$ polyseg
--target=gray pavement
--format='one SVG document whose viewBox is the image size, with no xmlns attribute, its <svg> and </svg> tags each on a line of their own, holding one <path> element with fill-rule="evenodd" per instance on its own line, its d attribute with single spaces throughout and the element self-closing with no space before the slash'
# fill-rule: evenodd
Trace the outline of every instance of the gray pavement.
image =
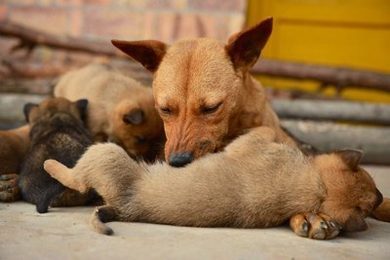
<svg viewBox="0 0 390 260">
<path fill-rule="evenodd" d="M 115 235 L 111 237 L 98 234 L 92 231 L 87 223 L 93 207 L 63 208 L 52 208 L 49 213 L 41 215 L 35 212 L 34 206 L 23 202 L 8 204 L 0 203 L 0 259 L 141 259 L 390 259 L 390 224 L 369 219 L 369 229 L 363 232 L 347 234 L 330 241 L 316 241 L 295 236 L 286 226 L 276 228 L 264 229 L 197 228 L 180 227 L 161 225 L 137 223 L 122 223 L 116 222 L 108 224 L 115 230 Z M 383 194 L 390 198 L 390 167 L 366 167 L 373 176 Z"/>
</svg>

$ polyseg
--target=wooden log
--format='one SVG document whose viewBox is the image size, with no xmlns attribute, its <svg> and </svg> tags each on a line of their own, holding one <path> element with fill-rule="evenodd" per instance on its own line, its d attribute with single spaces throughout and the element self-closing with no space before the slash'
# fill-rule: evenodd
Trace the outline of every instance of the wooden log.
<svg viewBox="0 0 390 260">
<path fill-rule="evenodd" d="M 79 51 L 88 53 L 108 56 L 113 57 L 125 57 L 113 47 L 109 41 L 91 41 L 80 38 L 68 37 L 61 37 L 57 36 L 24 26 L 9 20 L 0 21 L 0 36 L 12 37 L 20 39 L 19 45 L 15 46 L 14 50 L 26 48 L 30 51 L 38 45 L 54 48 L 72 51 Z"/>
<path fill-rule="evenodd" d="M 72 69 L 73 68 L 57 62 L 55 63 L 28 63 L 25 61 L 15 61 L 10 59 L 2 59 L 2 64 L 9 72 L 4 76 L 7 78 L 30 78 L 34 79 L 37 78 L 41 78 L 56 77 Z"/>
<path fill-rule="evenodd" d="M 286 128 L 292 135 L 300 140 L 313 146 L 320 151 L 327 152 L 339 149 L 343 149 L 347 148 L 363 150 L 365 154 L 361 163 L 376 164 L 383 164 L 390 165 L 390 127 L 373 127 L 355 126 L 330 123 L 323 123 L 308 121 L 282 120 L 282 126 Z"/>
<path fill-rule="evenodd" d="M 274 60 L 264 59 L 260 59 L 260 61 L 253 67 L 252 72 L 256 74 L 302 80 L 313 80 L 322 82 L 322 85 L 333 85 L 340 89 L 352 86 L 358 88 L 366 88 L 386 91 L 390 91 L 390 73 L 382 73 L 371 71 L 353 69 L 342 67 L 332 67 L 320 65 L 309 65 L 301 63 L 289 62 L 282 62 Z"/>
<path fill-rule="evenodd" d="M 326 152 L 334 150 L 347 148 L 362 149 L 365 153 L 363 163 L 384 164 L 390 165 L 390 127 L 382 127 L 360 126 L 337 124 L 338 123 L 289 120 L 282 120 L 282 126 L 295 137 L 304 142 L 312 145 L 320 151 Z M 24 104 L 28 102 L 38 103 L 46 97 L 42 95 L 16 94 L 0 94 L 0 129 L 7 129 L 24 124 L 25 120 L 22 112 Z"/>
<path fill-rule="evenodd" d="M 262 59 L 253 67 L 252 72 L 265 75 L 298 79 L 307 79 L 319 81 L 326 85 L 334 85 L 340 89 L 349 86 L 364 88 L 375 89 L 385 91 L 390 91 L 390 74 L 361 70 L 338 67 L 331 67 L 319 65 L 309 65 L 300 63 L 286 62 L 282 62 L 274 60 L 268 60 Z M 61 37 L 50 34 L 18 24 L 8 20 L 0 22 L 0 36 L 19 38 L 21 43 L 13 49 L 26 49 L 31 52 L 36 46 L 40 45 L 52 48 L 82 52 L 119 58 L 127 57 L 114 48 L 109 41 L 91 41 L 81 38 L 65 37 Z"/>
<path fill-rule="evenodd" d="M 20 94 L 0 94 L 0 119 L 1 125 L 0 125 L 3 129 L 8 128 L 7 125 L 11 127 L 23 124 L 25 120 L 23 113 L 23 108 L 25 104 L 29 102 L 34 103 L 39 103 L 46 97 L 42 95 Z"/>
<path fill-rule="evenodd" d="M 37 94 L 48 95 L 51 93 L 52 89 L 55 79 L 53 78 L 28 79 L 9 78 L 0 79 L 0 93 L 9 93 L 32 94 Z"/>
<path fill-rule="evenodd" d="M 273 107 L 280 118 L 295 119 L 325 120 L 338 121 L 346 121 L 384 125 L 390 125 L 390 105 L 382 104 L 374 104 L 359 102 L 337 101 L 307 100 L 279 100 L 275 99 L 271 101 Z"/>
</svg>

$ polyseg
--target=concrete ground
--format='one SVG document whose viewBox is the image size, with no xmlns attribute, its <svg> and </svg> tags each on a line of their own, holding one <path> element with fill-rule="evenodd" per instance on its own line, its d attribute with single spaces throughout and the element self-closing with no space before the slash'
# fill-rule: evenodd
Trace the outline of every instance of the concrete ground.
<svg viewBox="0 0 390 260">
<path fill-rule="evenodd" d="M 138 223 L 112 223 L 108 224 L 115 230 L 115 235 L 111 237 L 98 234 L 91 231 L 87 223 L 93 207 L 67 208 L 51 208 L 50 213 L 41 215 L 35 212 L 35 208 L 29 204 L 20 202 L 11 204 L 0 204 L 0 259 L 134 259 L 339 259 L 390 259 L 390 224 L 369 219 L 369 229 L 363 232 L 347 234 L 330 241 L 318 241 L 297 237 L 286 227 L 263 229 L 198 228 L 194 228 Z M 390 197 L 390 167 L 366 167 L 372 174 L 380 189 L 386 197 Z"/>
</svg>

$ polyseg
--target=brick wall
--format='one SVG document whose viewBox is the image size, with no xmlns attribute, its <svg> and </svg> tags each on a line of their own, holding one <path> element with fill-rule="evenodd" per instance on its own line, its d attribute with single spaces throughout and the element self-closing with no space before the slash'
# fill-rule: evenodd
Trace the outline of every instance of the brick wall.
<svg viewBox="0 0 390 260">
<path fill-rule="evenodd" d="M 213 37 L 222 40 L 226 40 L 230 34 L 241 29 L 244 21 L 246 4 L 246 0 L 212 0 L 206 1 L 196 0 L 68 0 L 0 0 L 0 20 L 9 19 L 41 30 L 59 35 L 67 35 L 84 37 L 92 39 L 105 39 L 118 38 L 131 40 L 153 38 L 168 42 L 183 38 L 196 37 Z"/>
</svg>

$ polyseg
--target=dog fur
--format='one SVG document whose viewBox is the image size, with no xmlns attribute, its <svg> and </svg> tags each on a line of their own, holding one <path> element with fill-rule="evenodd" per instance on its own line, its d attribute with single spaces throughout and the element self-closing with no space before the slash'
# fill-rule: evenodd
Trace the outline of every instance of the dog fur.
<svg viewBox="0 0 390 260">
<path fill-rule="evenodd" d="M 43 213 L 47 212 L 49 205 L 56 206 L 65 206 L 84 205 L 94 198 L 94 193 L 92 192 L 82 195 L 78 192 L 67 189 L 57 181 L 49 176 L 44 170 L 42 166 L 44 161 L 49 158 L 55 158 L 60 160 L 71 168 L 92 143 L 92 138 L 83 123 L 82 119 L 85 115 L 88 102 L 87 100 L 79 100 L 75 102 L 71 102 L 63 98 L 49 98 L 38 104 L 27 103 L 24 108 L 26 119 L 31 128 L 30 135 L 31 144 L 21 169 L 19 180 L 19 186 L 23 199 L 36 205 L 36 208 L 39 213 Z"/>
<path fill-rule="evenodd" d="M 108 65 L 100 64 L 92 64 L 78 70 L 70 72 L 61 77 L 54 90 L 55 97 L 64 97 L 73 101 L 80 99 L 88 99 L 89 103 L 87 123 L 90 130 L 93 136 L 96 141 L 105 141 L 110 140 L 120 145 L 131 155 L 135 157 L 141 157 L 148 161 L 153 161 L 160 152 L 162 146 L 165 138 L 161 119 L 154 107 L 154 102 L 151 89 L 143 86 L 138 82 L 112 69 Z"/>
<path fill-rule="evenodd" d="M 341 226 L 346 231 L 357 231 L 367 228 L 364 218 L 381 202 L 382 198 L 373 181 L 366 171 L 357 166 L 362 154 L 354 150 L 342 151 L 310 157 L 304 155 L 298 148 L 284 144 L 276 143 L 276 134 L 271 128 L 259 127 L 235 140 L 222 152 L 205 156 L 182 168 L 174 168 L 165 163 L 157 163 L 150 165 L 138 163 L 127 156 L 123 149 L 113 144 L 100 144 L 90 147 L 78 162 L 74 168 L 69 168 L 54 160 L 46 160 L 43 167 L 51 176 L 70 188 L 84 193 L 93 188 L 103 197 L 106 205 L 97 209 L 92 218 L 92 223 L 97 231 L 106 234 L 111 234 L 112 230 L 101 223 L 114 220 L 147 222 L 185 226 L 208 227 L 219 227 L 223 226 L 249 228 L 262 228 L 280 225 L 298 213 L 318 212 L 316 221 L 308 219 L 311 228 L 304 234 L 302 229 L 293 229 L 298 234 L 318 239 L 334 238 L 339 232 Z M 306 220 L 304 218 L 300 223 L 301 227 Z"/>
<path fill-rule="evenodd" d="M 208 153 L 220 150 L 229 142 L 250 128 L 261 126 L 268 126 L 275 130 L 277 141 L 295 145 L 295 143 L 280 127 L 278 118 L 267 101 L 263 87 L 249 75 L 249 70 L 256 62 L 272 31 L 272 19 L 268 19 L 247 30 L 231 36 L 227 45 L 212 39 L 204 38 L 178 41 L 170 46 L 166 44 L 155 40 L 138 41 L 125 41 L 113 40 L 112 44 L 142 64 L 148 69 L 154 73 L 153 90 L 156 106 L 163 120 L 167 140 L 165 146 L 165 156 L 168 163 L 176 154 L 191 153 L 194 160 Z"/>
<path fill-rule="evenodd" d="M 21 165 L 27 151 L 30 143 L 29 137 L 30 125 L 25 125 L 16 129 L 0 131 L 0 201 L 5 202 L 17 201 L 20 197 L 20 192 L 17 183 Z"/>
</svg>

